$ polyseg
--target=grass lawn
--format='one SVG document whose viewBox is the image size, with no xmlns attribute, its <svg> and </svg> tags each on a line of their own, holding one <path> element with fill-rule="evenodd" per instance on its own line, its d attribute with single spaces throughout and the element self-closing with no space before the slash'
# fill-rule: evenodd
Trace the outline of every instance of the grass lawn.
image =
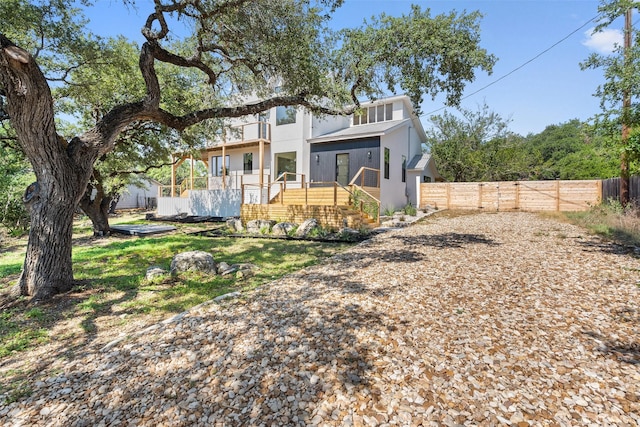
<svg viewBox="0 0 640 427">
<path fill-rule="evenodd" d="M 350 243 L 323 243 L 319 242 L 221 237 L 213 238 L 187 234 L 188 231 L 213 228 L 217 224 L 178 225 L 178 231 L 161 235 L 142 237 L 115 235 L 109 238 L 92 238 L 89 220 L 81 219 L 75 223 L 73 258 L 75 278 L 79 283 L 73 290 L 46 303 L 33 305 L 26 299 L 11 299 L 5 294 L 18 278 L 24 258 L 26 239 L 3 239 L 0 249 L 0 400 L 11 401 L 27 393 L 29 381 L 43 374 L 58 361 L 72 359 L 75 352 L 87 350 L 87 346 L 100 346 L 122 333 L 134 331 L 220 295 L 234 291 L 247 291 L 287 274 L 318 262 L 349 247 Z M 211 253 L 216 262 L 255 264 L 259 269 L 253 276 L 239 280 L 234 276 L 209 276 L 196 273 L 150 281 L 143 279 L 149 266 L 159 266 L 168 270 L 173 256 L 179 252 L 199 250 Z M 111 223 L 140 223 L 139 217 L 129 215 L 113 219 Z M 27 363 L 28 356 L 37 357 L 39 364 Z"/>
</svg>

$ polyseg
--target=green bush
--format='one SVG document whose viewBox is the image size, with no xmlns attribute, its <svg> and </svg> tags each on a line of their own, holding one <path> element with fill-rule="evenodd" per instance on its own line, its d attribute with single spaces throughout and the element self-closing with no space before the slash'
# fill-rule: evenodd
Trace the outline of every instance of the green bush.
<svg viewBox="0 0 640 427">
<path fill-rule="evenodd" d="M 409 203 L 403 208 L 403 212 L 407 215 L 411 216 L 415 216 L 417 213 L 417 209 L 410 203 Z"/>
</svg>

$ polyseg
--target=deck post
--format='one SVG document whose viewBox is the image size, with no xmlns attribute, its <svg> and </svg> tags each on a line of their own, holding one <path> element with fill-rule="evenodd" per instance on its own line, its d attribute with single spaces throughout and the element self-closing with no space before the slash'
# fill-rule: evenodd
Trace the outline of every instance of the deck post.
<svg viewBox="0 0 640 427">
<path fill-rule="evenodd" d="M 224 191 L 226 188 L 226 134 L 223 138 L 222 149 L 222 160 L 221 158 L 222 164 L 222 187 Z"/>
<path fill-rule="evenodd" d="M 194 188 L 194 159 L 192 153 L 190 156 L 190 190 L 193 190 Z"/>
<path fill-rule="evenodd" d="M 262 188 L 264 184 L 264 176 L 263 178 L 264 172 L 264 139 L 260 137 L 259 144 L 259 182 L 260 192 L 262 192 Z"/>
<path fill-rule="evenodd" d="M 171 156 L 172 165 L 171 184 L 171 190 L 170 194 L 172 198 L 175 197 L 176 174 L 176 165 L 175 167 L 176 162 L 175 162 L 173 154 Z"/>
</svg>

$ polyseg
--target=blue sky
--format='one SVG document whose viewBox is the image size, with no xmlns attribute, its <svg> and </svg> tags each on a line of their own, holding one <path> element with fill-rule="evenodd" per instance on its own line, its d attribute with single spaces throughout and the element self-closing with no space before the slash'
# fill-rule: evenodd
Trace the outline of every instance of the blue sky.
<svg viewBox="0 0 640 427">
<path fill-rule="evenodd" d="M 477 110 L 483 103 L 506 119 L 510 119 L 510 130 L 523 135 L 540 132 L 548 125 L 562 123 L 574 118 L 586 120 L 600 111 L 599 100 L 591 95 L 602 81 L 602 70 L 581 71 L 579 64 L 595 51 L 605 51 L 616 41 L 621 42 L 621 22 L 611 27 L 611 31 L 592 37 L 590 31 L 596 24 L 589 20 L 597 16 L 598 0 L 434 0 L 429 1 L 381 0 L 346 0 L 344 5 L 334 15 L 333 25 L 337 28 L 359 26 L 364 19 L 383 12 L 390 15 L 398 15 L 408 12 L 412 3 L 431 9 L 433 15 L 453 10 L 466 11 L 479 10 L 484 16 L 481 22 L 481 46 L 498 57 L 492 76 L 479 72 L 475 81 L 467 86 L 464 95 L 471 95 L 462 102 L 462 108 Z M 141 41 L 139 31 L 150 8 L 144 5 L 148 0 L 139 1 L 138 12 L 124 8 L 120 0 L 98 0 L 96 6 L 87 12 L 95 34 L 108 35 L 122 34 Z M 442 114 L 442 99 L 432 100 L 428 97 L 422 106 L 424 127 L 429 128 L 429 113 Z M 513 71 L 583 26 L 584 27 L 530 63 L 485 89 L 481 89 Z"/>
</svg>

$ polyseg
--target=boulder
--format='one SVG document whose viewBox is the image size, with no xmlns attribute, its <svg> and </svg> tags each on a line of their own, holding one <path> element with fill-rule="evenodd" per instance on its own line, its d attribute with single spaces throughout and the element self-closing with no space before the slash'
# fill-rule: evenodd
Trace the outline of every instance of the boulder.
<svg viewBox="0 0 640 427">
<path fill-rule="evenodd" d="M 230 231 L 235 233 L 240 232 L 244 232 L 244 227 L 241 220 L 237 218 L 231 218 L 226 221 L 226 224 Z"/>
<path fill-rule="evenodd" d="M 145 280 L 149 281 L 150 280 L 154 279 L 155 277 L 159 277 L 164 276 L 169 274 L 169 272 L 162 268 L 158 266 L 152 266 L 147 269 L 145 276 Z"/>
<path fill-rule="evenodd" d="M 295 229 L 296 226 L 297 225 L 289 222 L 282 222 L 274 225 L 272 229 L 272 234 L 278 236 L 287 236 L 291 231 Z"/>
<path fill-rule="evenodd" d="M 276 223 L 276 221 L 270 220 L 261 220 L 252 220 L 247 223 L 246 228 L 248 233 L 255 234 L 268 234 L 271 230 L 271 229 Z"/>
<path fill-rule="evenodd" d="M 296 231 L 296 236 L 299 237 L 306 237 L 310 232 L 318 227 L 318 222 L 316 219 L 312 218 L 306 220 L 300 225 Z"/>
<path fill-rule="evenodd" d="M 175 255 L 171 263 L 171 274 L 175 275 L 181 272 L 190 271 L 198 271 L 210 274 L 216 274 L 216 264 L 211 254 L 201 251 L 190 251 Z"/>
</svg>

